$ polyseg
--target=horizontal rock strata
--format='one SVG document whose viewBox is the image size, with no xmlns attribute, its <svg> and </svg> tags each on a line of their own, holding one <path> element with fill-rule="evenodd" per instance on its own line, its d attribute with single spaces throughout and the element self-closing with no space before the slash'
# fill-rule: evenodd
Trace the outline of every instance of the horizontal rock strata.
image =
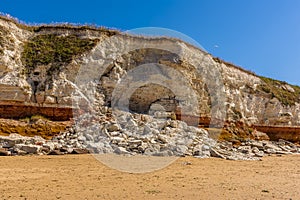
<svg viewBox="0 0 300 200">
<path fill-rule="evenodd" d="M 288 84 L 284 82 L 262 77 L 214 57 L 200 49 L 177 39 L 167 38 L 153 38 L 130 35 L 102 28 L 80 27 L 66 25 L 33 27 L 24 25 L 5 17 L 0 17 L 0 118 L 16 119 L 20 122 L 0 120 L 0 134 L 5 135 L 0 138 L 0 155 L 48 154 L 53 155 L 90 152 L 95 153 L 140 154 L 156 156 L 178 156 L 217 157 L 229 159 L 258 159 L 265 155 L 298 153 L 300 148 L 295 144 L 300 141 L 298 129 L 293 127 L 300 127 L 300 87 Z M 72 125 L 59 121 L 72 120 Z M 36 119 L 38 115 L 45 119 Z M 204 128 L 208 128 L 209 134 Z"/>
<path fill-rule="evenodd" d="M 153 119 L 146 115 L 146 121 L 139 116 L 132 117 L 125 114 L 120 118 L 126 121 L 108 121 L 104 124 L 100 124 L 90 120 L 89 116 L 85 116 L 80 123 L 84 123 L 88 126 L 78 126 L 71 128 L 47 141 L 40 136 L 28 137 L 15 134 L 11 134 L 8 136 L 0 136 L 0 155 L 5 156 L 14 155 L 41 154 L 54 155 L 88 153 L 88 152 L 96 154 L 111 153 L 125 155 L 132 155 L 139 154 L 151 156 L 193 156 L 201 158 L 214 157 L 233 160 L 257 160 L 266 155 L 277 154 L 275 155 L 300 154 L 300 146 L 284 140 L 280 140 L 277 142 L 248 140 L 237 145 L 231 142 L 218 142 L 208 137 L 208 132 L 204 129 L 187 126 L 184 122 L 171 120 L 164 121 Z M 143 123 L 142 126 L 137 124 Z"/>
</svg>

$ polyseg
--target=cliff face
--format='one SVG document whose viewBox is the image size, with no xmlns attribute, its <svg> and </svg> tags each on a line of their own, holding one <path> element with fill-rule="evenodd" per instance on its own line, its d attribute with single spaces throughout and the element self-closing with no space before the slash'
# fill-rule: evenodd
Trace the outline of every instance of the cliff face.
<svg viewBox="0 0 300 200">
<path fill-rule="evenodd" d="M 290 85 L 286 83 L 263 77 L 256 76 L 248 73 L 242 72 L 238 69 L 228 67 L 226 64 L 222 64 L 224 71 L 224 81 L 227 86 L 226 94 L 228 101 L 235 104 L 230 105 L 228 112 L 234 114 L 238 114 L 250 122 L 258 124 L 269 125 L 299 125 L 299 87 Z"/>
<path fill-rule="evenodd" d="M 89 104 L 95 111 L 100 112 L 111 107 L 142 113 L 150 113 L 162 109 L 169 113 L 176 113 L 181 119 L 197 125 L 198 120 L 194 120 L 189 116 L 197 116 L 210 119 L 215 125 L 219 121 L 238 122 L 248 125 L 254 124 L 267 125 L 300 125 L 299 98 L 300 88 L 286 83 L 258 76 L 233 65 L 220 60 L 205 52 L 181 41 L 168 38 L 148 38 L 129 35 L 104 29 L 96 29 L 89 27 L 54 26 L 28 27 L 2 17 L 0 21 L 0 108 L 0 117 L 25 117 L 28 106 L 35 107 L 35 112 L 57 120 L 57 116 L 66 119 L 72 116 L 70 110 L 81 108 L 80 106 Z M 8 105 L 18 107 L 15 112 L 4 108 Z M 55 108 L 55 112 L 45 112 L 45 108 Z"/>
</svg>

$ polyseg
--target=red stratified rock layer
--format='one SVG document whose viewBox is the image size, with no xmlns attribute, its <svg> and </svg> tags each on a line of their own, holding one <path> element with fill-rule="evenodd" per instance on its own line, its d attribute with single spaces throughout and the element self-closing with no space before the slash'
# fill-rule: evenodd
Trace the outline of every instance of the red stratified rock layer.
<svg viewBox="0 0 300 200">
<path fill-rule="evenodd" d="M 270 126 L 256 125 L 253 127 L 257 130 L 265 133 L 269 136 L 270 140 L 276 141 L 280 139 L 282 139 L 287 140 L 292 142 L 296 142 L 300 143 L 300 127 L 290 126 Z"/>
<path fill-rule="evenodd" d="M 70 120 L 73 116 L 73 109 L 68 107 L 46 107 L 42 106 L 24 105 L 12 104 L 14 105 L 0 105 L 0 117 L 3 118 L 9 118 L 18 119 L 28 117 L 35 115 L 39 115 L 44 116 L 49 119 L 56 121 L 65 121 Z"/>
</svg>

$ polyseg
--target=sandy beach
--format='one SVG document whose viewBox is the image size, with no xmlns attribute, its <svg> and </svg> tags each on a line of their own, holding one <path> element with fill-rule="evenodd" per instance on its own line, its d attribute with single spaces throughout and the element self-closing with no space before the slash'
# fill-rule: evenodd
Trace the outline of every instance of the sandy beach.
<svg viewBox="0 0 300 200">
<path fill-rule="evenodd" d="M 214 158 L 204 159 L 189 157 L 179 158 L 165 168 L 147 173 L 132 173 L 124 172 L 110 168 L 97 160 L 94 156 L 88 154 L 86 155 L 42 156 L 30 156 L 0 157 L 0 167 L 1 171 L 0 182 L 0 199 L 25 199 L 29 200 L 34 199 L 294 199 L 300 199 L 300 155 L 282 156 L 271 156 L 265 157 L 260 161 L 232 161 Z M 121 159 L 115 158 L 114 162 L 124 166 Z M 146 163 L 139 163 L 142 165 Z"/>
</svg>

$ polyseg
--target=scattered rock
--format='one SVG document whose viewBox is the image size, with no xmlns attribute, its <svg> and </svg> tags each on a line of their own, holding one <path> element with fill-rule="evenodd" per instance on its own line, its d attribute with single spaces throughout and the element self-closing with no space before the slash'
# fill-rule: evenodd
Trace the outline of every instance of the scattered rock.
<svg viewBox="0 0 300 200">
<path fill-rule="evenodd" d="M 251 146 L 239 146 L 238 149 L 241 153 L 248 154 L 252 152 L 250 151 L 254 152 L 252 151 L 256 151 L 256 152 L 260 150 L 256 147 L 253 147 L 251 150 Z"/>
<path fill-rule="evenodd" d="M 203 145 L 202 147 L 202 151 L 209 151 L 210 149 L 211 148 L 207 145 Z"/>
<path fill-rule="evenodd" d="M 119 131 L 120 130 L 120 126 L 119 128 L 118 124 L 112 124 L 108 126 L 107 130 L 110 132 Z"/>
<path fill-rule="evenodd" d="M 173 156 L 173 153 L 170 151 L 158 151 L 160 152 L 156 152 L 152 154 L 150 154 L 148 155 L 157 156 L 164 157 Z"/>
<path fill-rule="evenodd" d="M 73 148 L 71 147 L 65 147 L 67 146 L 63 147 L 59 150 L 62 152 L 66 154 L 67 152 L 69 154 L 73 152 Z"/>
<path fill-rule="evenodd" d="M 41 149 L 41 153 L 44 154 L 49 154 L 51 150 L 49 148 L 43 147 Z M 19 152 L 18 154 L 20 154 Z"/>
<path fill-rule="evenodd" d="M 117 144 L 122 142 L 126 140 L 122 137 L 115 136 L 117 137 L 112 137 L 111 140 L 113 144 Z"/>
<path fill-rule="evenodd" d="M 211 148 L 210 151 L 210 155 L 213 157 L 221 158 L 226 159 L 226 157 L 221 154 L 217 151 L 215 149 Z"/>
<path fill-rule="evenodd" d="M 4 149 L 5 148 L 0 148 L 0 156 L 10 156 L 11 154 L 11 152 Z"/>
<path fill-rule="evenodd" d="M 276 154 L 280 154 L 284 155 L 291 154 L 291 152 L 281 151 L 276 151 Z"/>
<path fill-rule="evenodd" d="M 117 147 L 114 152 L 114 153 L 119 154 L 129 154 L 131 153 L 127 151 L 126 148 L 122 147 Z"/>
<path fill-rule="evenodd" d="M 168 119 L 157 119 L 151 116 L 143 117 L 138 114 L 130 115 L 120 114 L 120 120 L 109 118 L 102 119 L 101 125 L 96 119 L 94 125 L 89 116 L 82 116 L 82 126 L 75 126 L 66 131 L 61 133 L 50 140 L 46 140 L 40 137 L 26 137 L 16 134 L 12 134 L 8 136 L 0 136 L 0 155 L 6 156 L 11 155 L 42 154 L 53 155 L 95 153 L 138 154 L 157 156 L 193 156 L 201 158 L 215 157 L 232 160 L 257 160 L 266 155 L 274 154 L 279 155 L 295 153 L 300 153 L 300 146 L 290 142 L 282 140 L 277 142 L 262 140 L 263 141 L 252 140 L 248 140 L 241 143 L 232 142 L 218 142 L 210 138 L 207 131 L 203 129 L 189 126 L 185 122 Z M 256 132 L 256 138 L 261 139 L 264 135 L 260 132 Z M 88 122 L 90 126 L 83 126 Z"/>
<path fill-rule="evenodd" d="M 23 156 L 29 153 L 27 153 L 27 152 L 19 149 L 15 149 L 14 154 L 15 152 L 15 155 Z"/>
<path fill-rule="evenodd" d="M 276 154 L 276 150 L 272 149 L 265 149 L 264 152 L 268 154 Z"/>
<path fill-rule="evenodd" d="M 190 162 L 184 162 L 181 164 L 186 165 L 192 165 L 192 163 Z"/>
<path fill-rule="evenodd" d="M 267 150 L 268 149 L 272 149 L 276 151 L 281 151 L 282 149 L 276 145 L 271 143 L 269 143 L 265 145 L 263 149 Z"/>
<path fill-rule="evenodd" d="M 59 150 L 53 150 L 49 152 L 48 155 L 62 155 L 65 153 L 63 153 Z"/>
<path fill-rule="evenodd" d="M 257 151 L 259 152 L 255 152 L 255 156 L 259 157 L 263 157 L 264 156 L 264 152 L 262 151 Z"/>
<path fill-rule="evenodd" d="M 257 147 L 259 150 L 263 150 L 264 148 L 264 146 L 262 142 L 260 141 L 254 141 L 252 142 L 251 143 L 252 148 L 253 147 Z"/>
<path fill-rule="evenodd" d="M 270 140 L 269 136 L 266 134 L 266 133 L 255 130 L 252 132 L 252 134 L 256 140 Z"/>
<path fill-rule="evenodd" d="M 151 128 L 149 126 L 145 125 L 144 127 L 143 134 L 146 135 L 153 133 L 152 132 Z"/>
<path fill-rule="evenodd" d="M 30 145 L 18 144 L 17 143 L 16 148 L 17 148 L 23 151 L 24 151 L 29 154 L 36 154 L 40 152 L 41 148 L 41 146 L 29 144 Z"/>
<path fill-rule="evenodd" d="M 49 142 L 50 143 L 46 143 L 42 145 L 42 146 L 50 151 L 54 150 L 55 146 L 54 144 Z"/>
<path fill-rule="evenodd" d="M 252 150 L 253 153 L 256 154 L 260 152 L 260 151 L 257 147 L 253 147 Z"/>
<path fill-rule="evenodd" d="M 87 154 L 90 152 L 86 149 L 74 148 L 72 152 L 72 154 Z"/>
</svg>

